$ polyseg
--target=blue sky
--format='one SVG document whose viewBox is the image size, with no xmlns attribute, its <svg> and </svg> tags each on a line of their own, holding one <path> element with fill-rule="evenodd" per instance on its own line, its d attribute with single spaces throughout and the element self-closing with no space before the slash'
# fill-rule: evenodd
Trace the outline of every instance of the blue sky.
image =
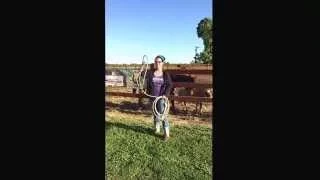
<svg viewBox="0 0 320 180">
<path fill-rule="evenodd" d="M 190 63 L 193 59 L 195 52 L 195 46 L 199 46 L 198 52 L 202 51 L 203 47 L 203 43 L 201 39 L 197 37 L 196 28 L 199 21 L 205 17 L 212 17 L 212 0 L 127 0 L 106 0 L 105 6 L 106 32 L 106 62 L 114 64 L 131 63 L 141 63 L 144 53 L 149 57 L 149 61 L 152 62 L 154 57 L 159 54 L 163 54 L 171 64 L 178 63 Z"/>
</svg>

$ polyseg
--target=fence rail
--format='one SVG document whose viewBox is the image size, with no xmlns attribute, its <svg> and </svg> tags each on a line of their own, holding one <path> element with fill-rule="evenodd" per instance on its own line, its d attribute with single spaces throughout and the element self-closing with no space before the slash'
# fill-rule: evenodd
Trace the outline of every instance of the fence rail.
<svg viewBox="0 0 320 180">
<path fill-rule="evenodd" d="M 213 70 L 213 68 L 211 64 L 164 64 L 163 69 L 166 70 L 173 70 L 177 69 L 186 70 L 190 69 L 195 70 Z M 106 64 L 105 67 L 106 71 L 108 69 L 123 69 L 134 70 L 138 70 L 141 68 L 141 64 Z M 152 64 L 149 64 L 149 68 L 150 68 Z"/>
<path fill-rule="evenodd" d="M 196 83 L 180 82 L 173 82 L 172 85 L 173 83 L 173 88 L 178 87 L 194 88 L 212 88 L 213 86 L 213 84 L 211 83 L 203 84 L 205 83 Z M 111 90 L 116 90 L 120 88 L 118 87 L 106 86 L 106 89 Z"/>
<path fill-rule="evenodd" d="M 208 84 L 194 83 L 178 82 L 173 82 L 173 87 L 179 87 L 194 88 L 212 88 L 213 85 L 212 84 Z"/>
<path fill-rule="evenodd" d="M 169 96 L 168 99 L 171 100 L 179 101 L 192 102 L 212 102 L 212 98 L 202 97 L 184 96 Z M 148 97 L 143 94 L 137 94 L 121 92 L 108 92 L 108 91 L 104 93 L 106 94 L 104 95 L 109 96 L 118 96 L 125 97 L 142 98 L 146 98 Z"/>
</svg>

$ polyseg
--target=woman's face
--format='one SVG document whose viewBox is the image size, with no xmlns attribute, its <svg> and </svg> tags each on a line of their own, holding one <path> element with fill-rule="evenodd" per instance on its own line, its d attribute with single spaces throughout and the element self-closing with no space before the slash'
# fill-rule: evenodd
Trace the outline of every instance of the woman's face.
<svg viewBox="0 0 320 180">
<path fill-rule="evenodd" d="M 160 58 L 156 58 L 154 62 L 154 68 L 157 69 L 159 68 L 162 69 L 163 63 L 161 59 Z"/>
</svg>

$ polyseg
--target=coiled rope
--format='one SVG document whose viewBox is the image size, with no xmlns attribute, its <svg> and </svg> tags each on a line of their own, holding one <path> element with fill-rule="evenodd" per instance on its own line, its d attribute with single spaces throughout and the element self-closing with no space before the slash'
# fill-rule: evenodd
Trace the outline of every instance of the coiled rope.
<svg viewBox="0 0 320 180">
<path fill-rule="evenodd" d="M 152 98 L 155 98 L 152 104 L 152 111 L 155 116 L 162 121 L 167 117 L 169 113 L 170 105 L 168 98 L 165 96 L 154 96 L 147 94 L 147 93 L 144 89 L 144 85 L 147 72 L 148 68 L 148 59 L 146 55 L 144 55 L 142 61 L 142 65 L 139 73 L 137 79 L 137 85 L 138 87 L 142 92 L 145 95 Z M 164 101 L 164 112 L 162 113 L 158 112 L 158 111 L 156 107 L 157 104 L 160 99 L 163 99 Z M 144 71 L 144 75 L 142 81 L 141 80 L 141 76 L 143 71 Z M 146 58 L 146 62 L 145 60 Z"/>
</svg>

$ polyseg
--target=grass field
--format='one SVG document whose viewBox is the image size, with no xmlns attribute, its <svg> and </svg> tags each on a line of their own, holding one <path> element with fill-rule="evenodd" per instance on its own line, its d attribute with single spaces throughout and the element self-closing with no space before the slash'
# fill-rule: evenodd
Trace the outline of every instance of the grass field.
<svg viewBox="0 0 320 180">
<path fill-rule="evenodd" d="M 195 179 L 199 180 L 204 179 L 212 179 L 212 129 L 206 126 L 196 125 L 172 125 L 170 133 L 171 138 L 165 143 L 160 135 L 154 135 L 151 121 L 141 121 L 134 115 L 125 117 L 117 116 L 107 117 L 106 126 L 106 175 L 110 180 L 145 179 L 175 179 L 190 180 Z"/>
</svg>

